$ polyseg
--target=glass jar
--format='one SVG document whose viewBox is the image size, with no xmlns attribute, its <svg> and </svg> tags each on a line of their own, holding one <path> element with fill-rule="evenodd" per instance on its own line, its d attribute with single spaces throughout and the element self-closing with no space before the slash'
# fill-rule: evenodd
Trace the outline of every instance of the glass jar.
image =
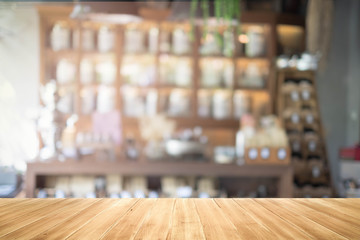
<svg viewBox="0 0 360 240">
<path fill-rule="evenodd" d="M 97 41 L 98 46 L 98 50 L 101 52 L 108 52 L 112 50 L 113 50 L 115 41 L 115 34 L 114 29 L 111 28 L 107 26 L 101 26 L 98 32 L 98 43 Z"/>
<path fill-rule="evenodd" d="M 58 22 L 53 26 L 50 37 L 50 42 L 51 48 L 55 51 L 63 50 L 65 49 L 69 49 L 70 47 L 70 38 L 71 30 L 69 26 L 69 25 L 64 22 Z"/>
</svg>

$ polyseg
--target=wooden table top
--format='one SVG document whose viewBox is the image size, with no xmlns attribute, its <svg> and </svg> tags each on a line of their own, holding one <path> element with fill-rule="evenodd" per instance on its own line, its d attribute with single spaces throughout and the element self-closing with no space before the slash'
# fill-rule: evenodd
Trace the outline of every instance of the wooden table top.
<svg viewBox="0 0 360 240">
<path fill-rule="evenodd" d="M 360 239 L 360 199 L 0 199 L 0 239 L 145 239 L 287 239 Z"/>
</svg>

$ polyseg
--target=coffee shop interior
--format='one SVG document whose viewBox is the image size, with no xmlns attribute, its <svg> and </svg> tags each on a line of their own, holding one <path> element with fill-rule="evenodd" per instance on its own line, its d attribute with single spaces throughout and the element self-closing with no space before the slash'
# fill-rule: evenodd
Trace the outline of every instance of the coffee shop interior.
<svg viewBox="0 0 360 240">
<path fill-rule="evenodd" d="M 128 2 L 70 2 L 0 2 L 0 197 L 5 198 L 235 198 L 291 197 L 302 198 L 343 197 L 360 197 L 360 114 L 360 0 L 223 0 L 153 1 L 149 0 Z"/>
</svg>

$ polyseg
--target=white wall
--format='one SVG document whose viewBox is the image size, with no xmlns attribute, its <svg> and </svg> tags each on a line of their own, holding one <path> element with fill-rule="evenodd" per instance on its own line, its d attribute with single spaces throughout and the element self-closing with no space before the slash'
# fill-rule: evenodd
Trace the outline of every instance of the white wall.
<svg viewBox="0 0 360 240">
<path fill-rule="evenodd" d="M 0 76 L 11 84 L 15 90 L 18 110 L 22 113 L 26 113 L 27 110 L 36 108 L 38 103 L 39 64 L 39 31 L 38 16 L 35 7 L 29 4 L 17 4 L 19 5 L 0 3 L 0 29 L 5 29 L 5 33 L 0 35 Z"/>
<path fill-rule="evenodd" d="M 38 108 L 39 59 L 39 28 L 37 12 L 35 8 L 30 4 L 18 4 L 0 3 L 0 165 L 14 166 L 19 170 L 25 170 L 26 166 L 25 161 L 32 159 L 36 156 L 38 149 L 38 144 L 34 122 L 29 119 L 29 114 Z"/>
</svg>

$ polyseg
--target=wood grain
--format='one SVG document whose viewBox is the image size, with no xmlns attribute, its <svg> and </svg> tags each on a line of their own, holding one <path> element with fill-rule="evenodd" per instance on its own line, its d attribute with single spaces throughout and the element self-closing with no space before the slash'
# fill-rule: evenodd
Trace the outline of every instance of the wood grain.
<svg viewBox="0 0 360 240">
<path fill-rule="evenodd" d="M 0 199 L 0 239 L 267 239 L 360 239 L 360 199 L 43 199 L 7 200 Z"/>
<path fill-rule="evenodd" d="M 310 239 L 309 235 L 285 221 L 262 206 L 251 199 L 236 199 L 235 202 L 252 216 L 258 219 L 259 223 L 263 226 L 268 229 L 278 237 L 276 238 L 285 239 Z"/>
<path fill-rule="evenodd" d="M 59 209 L 63 211 L 54 212 L 54 211 L 51 212 L 44 217 L 29 224 L 21 228 L 20 228 L 13 232 L 4 236 L 4 237 L 0 239 L 19 239 L 17 238 L 26 239 L 30 239 L 47 229 L 51 228 L 64 221 L 66 221 L 74 215 L 79 211 L 88 207 L 90 203 L 81 201 L 82 200 L 76 200 L 72 206 L 68 206 L 64 209 Z M 94 202 L 99 200 L 93 200 Z"/>
<path fill-rule="evenodd" d="M 196 208 L 194 202 L 186 199 L 176 199 L 175 206 L 173 213 L 171 231 L 169 239 L 205 239 L 205 237 L 200 219 L 196 212 Z"/>
<path fill-rule="evenodd" d="M 234 224 L 238 231 L 240 236 L 245 239 L 258 239 L 275 238 L 276 236 L 272 231 L 262 224 L 260 219 L 248 213 L 245 209 L 241 207 L 234 201 L 230 201 L 227 199 L 215 199 L 220 208 L 225 212 L 229 219 Z"/>
<path fill-rule="evenodd" d="M 84 225 L 77 231 L 65 239 L 100 239 L 102 235 L 104 235 L 131 207 L 131 206 L 135 204 L 137 200 L 129 199 L 124 199 L 121 201 L 117 201 L 114 206 L 110 206 L 104 211 L 97 215 L 93 218 L 88 223 Z"/>
<path fill-rule="evenodd" d="M 240 235 L 239 235 L 235 226 L 226 216 L 221 210 L 219 206 L 211 199 L 194 199 L 197 211 L 201 221 L 206 239 L 215 239 L 220 236 L 224 239 L 240 239 Z"/>
<path fill-rule="evenodd" d="M 47 218 L 56 218 L 57 214 L 65 211 L 68 209 L 72 209 L 73 206 L 77 206 L 82 202 L 72 199 L 68 200 L 70 201 L 60 200 L 54 204 L 49 204 L 48 201 L 43 201 L 44 207 L 37 210 L 33 209 L 31 205 L 27 208 L 32 208 L 29 214 L 22 215 L 22 209 L 20 208 L 14 209 L 14 211 L 18 211 L 21 216 L 8 219 L 7 221 L 2 221 L 0 225 L 0 233 L 1 239 L 8 239 L 12 237 L 18 236 L 23 230 L 28 229 L 33 229 L 31 224 L 40 221 L 46 217 L 50 215 L 51 216 Z"/>
<path fill-rule="evenodd" d="M 146 219 L 137 233 L 134 238 L 137 239 L 145 239 L 143 238 L 152 239 L 167 239 L 167 238 L 171 231 L 173 210 L 174 210 L 175 199 L 158 199 L 154 206 L 155 211 L 153 210 Z"/>
<path fill-rule="evenodd" d="M 102 239 L 134 239 L 134 237 L 139 230 L 145 219 L 146 219 L 153 209 L 156 199 L 149 199 L 145 200 L 141 199 L 138 203 L 131 208 L 122 219 L 116 223 L 114 227 L 104 235 Z"/>
<path fill-rule="evenodd" d="M 299 229 L 301 229 L 307 233 L 311 238 L 316 239 L 320 239 L 324 236 L 327 236 L 327 239 L 347 239 L 340 235 L 317 223 L 308 218 L 296 213 L 289 210 L 271 202 L 263 199 L 256 199 L 255 201 L 257 202 L 270 211 L 284 220 L 287 221 Z M 281 199 L 279 199 L 278 202 L 281 202 Z"/>
<path fill-rule="evenodd" d="M 356 239 L 360 237 L 360 232 L 356 229 L 355 229 L 343 222 L 326 214 L 319 212 L 298 203 L 292 200 L 285 199 L 281 202 L 270 199 L 269 201 L 274 203 L 300 215 L 304 216 L 321 225 L 335 232 L 344 237 L 351 239 Z M 327 211 L 330 212 L 333 210 L 328 208 Z"/>
<path fill-rule="evenodd" d="M 24 209 L 24 213 L 25 213 L 30 210 L 34 207 L 38 206 L 40 207 L 44 206 L 44 202 L 38 201 L 36 200 L 38 199 L 29 199 L 29 201 L 15 201 L 12 203 L 10 203 L 10 202 L 0 207 L 0 223 L 2 218 L 6 218 L 5 219 L 9 217 L 9 214 L 14 213 L 16 214 L 16 212 L 13 212 L 12 208 Z M 30 204 L 31 206 L 31 208 L 27 208 Z M 48 203 L 51 204 L 50 200 Z"/>
<path fill-rule="evenodd" d="M 92 204 L 89 202 L 88 207 L 77 213 L 77 214 L 66 219 L 61 223 L 35 236 L 33 239 L 64 239 L 74 233 L 83 226 L 87 224 L 93 218 L 105 210 L 112 207 L 117 204 L 117 201 L 110 199 L 101 199 L 101 200 Z M 71 224 L 67 223 L 71 220 Z"/>
</svg>

